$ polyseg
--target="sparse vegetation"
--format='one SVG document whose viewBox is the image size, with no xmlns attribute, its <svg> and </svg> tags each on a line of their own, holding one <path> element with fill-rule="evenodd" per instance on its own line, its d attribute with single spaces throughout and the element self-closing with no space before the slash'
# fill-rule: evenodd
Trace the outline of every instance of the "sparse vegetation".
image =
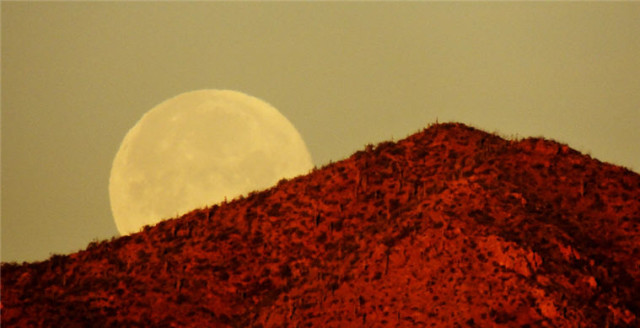
<svg viewBox="0 0 640 328">
<path fill-rule="evenodd" d="M 459 124 L 437 124 L 396 143 L 370 144 L 349 158 L 312 171 L 306 176 L 280 181 L 276 187 L 207 208 L 195 210 L 178 219 L 165 221 L 131 236 L 91 243 L 86 250 L 69 255 L 53 255 L 48 261 L 21 264 L 2 263 L 2 326 L 11 327 L 155 326 L 159 327 L 394 326 L 471 326 L 638 327 L 640 285 L 640 177 L 633 172 L 594 160 L 556 142 L 535 138 L 508 140 Z"/>
</svg>

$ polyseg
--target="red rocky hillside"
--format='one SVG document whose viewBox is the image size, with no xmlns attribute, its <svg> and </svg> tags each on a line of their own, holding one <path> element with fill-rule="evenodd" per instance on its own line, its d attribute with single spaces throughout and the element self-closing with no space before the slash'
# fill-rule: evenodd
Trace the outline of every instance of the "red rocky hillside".
<svg viewBox="0 0 640 328">
<path fill-rule="evenodd" d="M 628 169 L 601 162 L 556 142 L 535 138 L 513 142 L 460 124 L 438 124 L 396 143 L 386 142 L 371 146 L 342 161 L 228 203 L 194 211 L 129 236 L 90 244 L 86 250 L 36 263 L 2 264 L 2 327 L 532 327 L 638 327 L 640 321 L 640 176 Z"/>
</svg>

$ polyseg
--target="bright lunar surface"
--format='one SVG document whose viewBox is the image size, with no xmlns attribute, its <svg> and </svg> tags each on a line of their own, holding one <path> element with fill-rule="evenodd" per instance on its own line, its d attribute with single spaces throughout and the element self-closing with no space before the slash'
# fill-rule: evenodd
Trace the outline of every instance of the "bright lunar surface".
<svg viewBox="0 0 640 328">
<path fill-rule="evenodd" d="M 290 122 L 272 106 L 258 99 L 239 92 L 223 90 L 201 90 L 181 94 L 158 105 L 145 114 L 126 135 L 114 159 L 109 184 L 111 207 L 118 230 L 122 235 L 138 232 L 141 227 L 203 207 L 271 186 L 283 178 L 289 178 L 308 173 L 313 167 L 311 157 L 300 135 Z"/>
</svg>

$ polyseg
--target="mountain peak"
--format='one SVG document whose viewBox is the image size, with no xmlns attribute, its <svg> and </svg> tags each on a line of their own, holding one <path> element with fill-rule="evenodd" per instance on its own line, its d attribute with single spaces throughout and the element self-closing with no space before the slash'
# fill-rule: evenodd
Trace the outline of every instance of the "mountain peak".
<svg viewBox="0 0 640 328">
<path fill-rule="evenodd" d="M 222 326 L 467 326 L 637 326 L 639 314 L 640 274 L 640 176 L 626 169 L 598 161 L 553 141 L 537 138 L 510 141 L 459 123 L 436 124 L 403 140 L 370 145 L 350 157 L 270 188 L 226 203 L 192 211 L 176 219 L 164 221 L 137 234 L 92 244 L 84 251 L 31 264 L 2 264 L 2 324 L 21 326 Z"/>
</svg>

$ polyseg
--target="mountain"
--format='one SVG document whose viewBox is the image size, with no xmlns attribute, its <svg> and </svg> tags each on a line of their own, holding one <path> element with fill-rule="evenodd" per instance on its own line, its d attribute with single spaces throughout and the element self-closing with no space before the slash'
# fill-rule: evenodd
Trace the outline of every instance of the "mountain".
<svg viewBox="0 0 640 328">
<path fill-rule="evenodd" d="M 2 265 L 2 327 L 348 327 L 638 327 L 640 319 L 640 174 L 596 160 L 553 141 L 537 138 L 510 141 L 461 124 L 436 124 L 399 142 L 370 145 L 346 159 L 291 180 L 283 180 L 270 189 L 207 208 L 195 210 L 132 235 L 90 244 L 87 249 L 70 255 L 56 255 L 44 262 Z"/>
</svg>

